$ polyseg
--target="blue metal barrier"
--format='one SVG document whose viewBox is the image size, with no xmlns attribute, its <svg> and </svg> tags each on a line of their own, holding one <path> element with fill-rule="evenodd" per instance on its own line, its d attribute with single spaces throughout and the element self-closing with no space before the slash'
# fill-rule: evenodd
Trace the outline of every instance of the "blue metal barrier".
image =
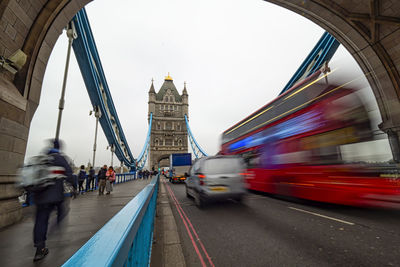
<svg viewBox="0 0 400 267">
<path fill-rule="evenodd" d="M 128 181 L 135 180 L 136 178 L 136 173 L 134 172 L 129 172 L 131 173 L 116 174 L 116 178 L 115 182 L 116 184 L 123 183 Z"/>
<path fill-rule="evenodd" d="M 66 267 L 85 266 L 149 266 L 150 255 L 154 225 L 154 221 L 159 180 L 158 174 L 150 183 L 89 240 L 67 261 L 62 265 Z"/>
</svg>

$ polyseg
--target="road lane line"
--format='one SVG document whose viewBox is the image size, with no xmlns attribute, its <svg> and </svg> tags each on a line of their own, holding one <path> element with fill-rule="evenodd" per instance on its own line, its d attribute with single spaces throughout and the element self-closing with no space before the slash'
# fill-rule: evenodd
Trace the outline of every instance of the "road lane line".
<svg viewBox="0 0 400 267">
<path fill-rule="evenodd" d="M 331 217 L 316 213 L 301 209 L 293 207 L 287 207 L 290 209 L 295 210 L 306 213 L 310 214 L 324 218 L 340 222 L 346 224 L 351 225 L 355 225 L 355 223 L 350 222 L 335 218 Z"/>
<path fill-rule="evenodd" d="M 184 211 L 176 197 L 173 191 L 168 184 L 167 186 L 172 194 L 173 195 L 171 195 L 178 205 L 179 208 L 182 212 L 194 234 L 202 249 L 209 262 L 212 267 L 216 267 L 215 266 L 212 261 L 211 258 L 207 252 L 195 229 L 194 228 L 190 220 Z M 165 181 L 164 182 L 165 184 Z"/>
<path fill-rule="evenodd" d="M 198 247 L 197 246 L 193 237 L 191 233 L 187 224 L 187 223 L 178 207 L 178 205 L 176 201 L 172 196 L 171 188 L 163 180 L 164 185 L 166 186 L 168 191 L 170 195 L 173 199 L 174 201 L 174 203 L 183 222 L 185 226 L 187 232 L 194 248 L 200 260 L 203 267 L 204 267 L 208 266 L 206 265 Z"/>
<path fill-rule="evenodd" d="M 190 220 L 187 216 L 180 204 L 180 203 L 176 198 L 175 194 L 173 192 L 171 188 L 171 190 L 173 194 L 173 196 L 178 203 L 178 205 L 192 230 L 195 236 L 200 244 L 201 247 L 209 262 L 212 267 L 216 267 L 215 266 L 212 261 L 211 258 L 207 252 L 202 242 L 193 226 Z"/>
</svg>

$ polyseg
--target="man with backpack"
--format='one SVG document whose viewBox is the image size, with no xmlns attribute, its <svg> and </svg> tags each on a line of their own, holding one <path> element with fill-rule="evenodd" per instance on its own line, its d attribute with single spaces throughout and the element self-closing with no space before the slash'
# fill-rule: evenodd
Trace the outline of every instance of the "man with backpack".
<svg viewBox="0 0 400 267">
<path fill-rule="evenodd" d="M 73 185 L 72 169 L 65 158 L 60 152 L 60 143 L 56 138 L 53 142 L 53 147 L 47 152 L 51 166 L 55 166 L 62 167 L 57 169 L 58 174 L 62 172 L 62 174 L 65 178 L 54 179 L 52 183 L 48 183 L 40 188 L 33 191 L 33 199 L 36 206 L 36 215 L 34 229 L 34 245 L 36 248 L 36 252 L 33 260 L 36 261 L 43 259 L 47 255 L 49 251 L 45 244 L 46 240 L 49 218 L 52 210 L 57 209 L 57 221 L 59 224 L 66 215 L 64 204 L 64 180 Z"/>
</svg>

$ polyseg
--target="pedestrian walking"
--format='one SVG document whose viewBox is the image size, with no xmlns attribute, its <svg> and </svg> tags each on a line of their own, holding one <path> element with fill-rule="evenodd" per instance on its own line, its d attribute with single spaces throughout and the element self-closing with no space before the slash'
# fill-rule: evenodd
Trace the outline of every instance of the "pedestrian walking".
<svg viewBox="0 0 400 267">
<path fill-rule="evenodd" d="M 114 170 L 112 166 L 110 166 L 106 174 L 107 179 L 106 180 L 106 189 L 107 193 L 105 194 L 110 194 L 113 189 L 113 184 L 115 180 L 115 175 L 116 175 Z"/>
<path fill-rule="evenodd" d="M 84 193 L 83 184 L 86 178 L 86 174 L 85 167 L 86 166 L 82 165 L 80 166 L 80 170 L 78 174 L 79 191 L 80 194 L 83 194 Z"/>
<path fill-rule="evenodd" d="M 88 178 L 86 187 L 86 191 L 91 191 L 95 190 L 95 171 L 93 167 L 90 167 L 88 175 Z"/>
<path fill-rule="evenodd" d="M 105 165 L 99 170 L 98 175 L 98 179 L 99 191 L 99 195 L 103 195 L 104 194 L 104 190 L 106 185 L 106 181 L 107 165 Z"/>
<path fill-rule="evenodd" d="M 60 152 L 60 143 L 56 138 L 52 143 L 52 148 L 47 153 L 47 154 L 51 160 L 51 166 L 63 167 L 59 170 L 64 176 L 64 178 L 55 179 L 53 182 L 48 184 L 43 188 L 32 193 L 34 201 L 36 205 L 36 213 L 33 233 L 34 245 L 36 248 L 36 252 L 33 261 L 38 261 L 44 258 L 49 253 L 49 249 L 46 246 L 47 232 L 50 213 L 55 209 L 57 209 L 57 221 L 59 224 L 66 215 L 66 210 L 64 206 L 64 180 L 72 185 L 74 185 L 71 168 L 64 156 Z"/>
</svg>

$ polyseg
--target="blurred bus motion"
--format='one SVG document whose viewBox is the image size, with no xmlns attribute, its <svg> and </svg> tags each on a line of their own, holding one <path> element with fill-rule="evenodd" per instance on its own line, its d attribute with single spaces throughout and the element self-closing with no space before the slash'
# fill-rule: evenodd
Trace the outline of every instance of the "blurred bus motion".
<svg viewBox="0 0 400 267">
<path fill-rule="evenodd" d="M 400 208 L 400 174 L 396 166 L 387 163 L 377 164 L 346 161 L 341 150 L 348 149 L 349 145 L 374 140 L 371 125 L 366 109 L 354 89 L 346 88 L 349 83 L 342 85 L 331 85 L 321 82 L 320 72 L 318 72 L 227 130 L 222 135 L 221 154 L 238 154 L 242 156 L 248 165 L 248 175 L 246 179 L 248 189 L 324 202 L 360 206 Z"/>
</svg>

